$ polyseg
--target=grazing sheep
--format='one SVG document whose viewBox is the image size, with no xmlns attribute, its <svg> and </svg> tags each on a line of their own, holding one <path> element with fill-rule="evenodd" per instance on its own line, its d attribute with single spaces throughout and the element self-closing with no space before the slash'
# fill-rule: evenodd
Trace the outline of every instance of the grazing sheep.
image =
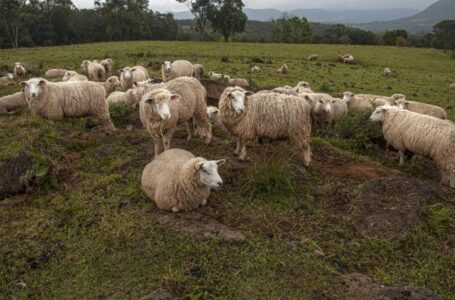
<svg viewBox="0 0 455 300">
<path fill-rule="evenodd" d="M 189 152 L 181 149 L 172 149 L 164 152 L 158 156 L 144 168 L 141 180 L 142 188 L 148 197 L 155 202 L 159 209 L 164 210 L 169 210 L 175 213 L 182 211 L 188 211 L 193 210 L 201 206 L 205 206 L 210 195 L 210 188 L 218 189 L 222 187 L 223 182 L 218 172 L 218 166 L 223 164 L 226 160 L 209 161 L 201 157 L 196 157 Z"/>
<path fill-rule="evenodd" d="M 99 119 L 103 124 L 106 130 L 114 130 L 114 126 L 110 118 L 108 106 L 105 100 L 105 92 L 103 87 L 93 82 L 86 81 L 70 82 L 60 82 L 56 83 L 50 82 L 42 78 L 34 78 L 27 81 L 20 82 L 23 87 L 26 100 L 31 110 L 35 113 L 43 117 L 54 121 L 61 120 L 66 117 L 79 117 L 92 116 Z"/>
<path fill-rule="evenodd" d="M 308 57 L 308 61 L 314 61 L 318 59 L 318 55 L 317 54 L 313 54 Z"/>
<path fill-rule="evenodd" d="M 27 106 L 27 104 L 24 93 L 22 92 L 17 92 L 17 93 L 10 95 L 0 97 L 0 114 L 5 114 L 9 112 L 13 111 L 18 108 L 25 107 Z"/>
<path fill-rule="evenodd" d="M 376 122 L 382 121 L 384 137 L 389 144 L 399 151 L 400 165 L 404 165 L 404 154 L 407 150 L 419 155 L 426 156 L 434 159 L 442 174 L 442 178 L 441 182 L 455 188 L 455 125 L 451 122 L 425 115 L 401 109 L 398 107 L 386 105 L 376 108 L 370 118 L 371 121 Z"/>
<path fill-rule="evenodd" d="M 193 74 L 192 76 L 197 78 L 201 80 L 202 79 L 204 78 L 205 74 L 205 67 L 201 64 L 193 64 Z"/>
<path fill-rule="evenodd" d="M 19 78 L 22 78 L 26 76 L 26 70 L 23 65 L 19 62 L 16 62 L 13 71 L 14 75 Z"/>
<path fill-rule="evenodd" d="M 229 79 L 228 83 L 232 85 L 234 85 L 244 87 L 249 87 L 249 83 L 248 80 L 241 78 L 232 78 L 234 79 Z"/>
<path fill-rule="evenodd" d="M 251 72 L 254 73 L 259 73 L 263 70 L 258 66 L 254 66 L 253 68 L 252 66 Z"/>
<path fill-rule="evenodd" d="M 106 99 L 106 102 L 110 105 L 116 103 L 123 103 L 132 108 L 136 108 L 137 104 L 136 98 L 135 98 L 133 93 L 133 89 L 130 89 L 125 92 L 119 91 L 115 91 L 110 94 Z"/>
<path fill-rule="evenodd" d="M 96 61 L 94 61 L 84 60 L 81 65 L 81 69 L 88 74 L 88 78 L 93 81 L 104 81 L 105 77 L 105 70 L 103 66 Z"/>
<path fill-rule="evenodd" d="M 14 81 L 14 77 L 12 73 L 7 73 L 7 75 L 5 76 L 0 77 L 0 86 L 5 86 L 10 84 Z"/>
<path fill-rule="evenodd" d="M 223 79 L 229 80 L 231 79 L 229 75 L 225 75 L 220 73 L 215 73 L 217 72 L 210 71 L 208 74 L 210 80 L 225 80 Z"/>
<path fill-rule="evenodd" d="M 67 70 L 63 69 L 50 69 L 46 71 L 45 76 L 47 78 L 60 78 L 64 76 Z"/>
<path fill-rule="evenodd" d="M 135 66 L 131 68 L 127 66 L 119 71 L 121 72 L 120 78 L 120 82 L 123 90 L 126 91 L 131 88 L 133 87 L 133 83 L 136 81 L 138 82 L 147 80 L 149 77 L 148 71 L 143 67 L 141 66 Z"/>
<path fill-rule="evenodd" d="M 453 83 L 449 85 L 449 89 L 455 89 L 455 83 Z"/>
<path fill-rule="evenodd" d="M 88 78 L 85 76 L 74 71 L 66 71 L 62 79 L 62 81 L 88 81 Z"/>
<path fill-rule="evenodd" d="M 383 105 L 390 104 L 390 99 L 386 97 L 382 96 L 373 95 L 367 94 L 354 94 L 350 92 L 343 92 L 343 100 L 347 103 L 349 110 L 356 112 L 365 112 L 374 110 L 374 107 Z"/>
<path fill-rule="evenodd" d="M 148 92 L 142 96 L 140 104 L 140 117 L 144 126 L 149 132 L 154 142 L 155 148 L 155 155 L 160 154 L 160 139 L 162 140 L 165 150 L 169 149 L 172 136 L 178 124 L 185 123 L 188 131 L 188 142 L 194 137 L 194 128 L 201 127 L 203 134 L 205 144 L 210 144 L 212 137 L 212 131 L 210 122 L 207 114 L 206 95 L 206 90 L 197 79 L 190 77 L 180 77 L 163 84 L 151 85 Z M 145 85 L 137 87 L 136 95 L 140 96 L 142 91 L 147 90 Z"/>
<path fill-rule="evenodd" d="M 162 64 L 162 69 L 161 67 L 163 83 L 179 77 L 183 77 L 185 76 L 192 77 L 193 75 L 193 66 L 189 61 L 183 60 L 177 60 L 172 62 L 168 61 L 164 61 Z"/>
<path fill-rule="evenodd" d="M 339 57 L 342 62 L 348 64 L 354 63 L 354 56 L 350 54 L 346 54 L 344 55 L 340 55 Z"/>
<path fill-rule="evenodd" d="M 282 75 L 288 75 L 288 71 L 289 69 L 287 65 L 288 64 L 286 64 L 282 65 L 277 71 L 277 74 Z"/>
<path fill-rule="evenodd" d="M 106 92 L 106 97 L 107 97 L 116 90 L 119 85 L 120 87 L 120 81 L 118 77 L 116 76 L 111 76 L 103 83 L 97 83 L 103 86 Z"/>
<path fill-rule="evenodd" d="M 397 106 L 403 109 L 426 115 L 432 116 L 436 118 L 443 119 L 447 119 L 447 115 L 446 111 L 442 108 L 438 106 L 420 102 L 406 100 L 404 95 L 398 94 L 392 95 L 392 105 Z"/>
<path fill-rule="evenodd" d="M 234 136 L 238 138 L 237 145 L 235 152 L 241 160 L 247 159 L 246 141 L 258 138 L 268 138 L 273 139 L 288 138 L 303 152 L 305 163 L 308 167 L 311 161 L 311 151 L 309 143 L 311 128 L 311 109 L 309 105 L 298 97 L 274 93 L 269 93 L 257 95 L 247 91 L 240 87 L 227 87 L 223 93 L 219 101 L 220 119 L 228 131 Z"/>
<path fill-rule="evenodd" d="M 392 73 L 391 69 L 387 67 L 387 68 L 384 69 L 383 75 L 387 77 L 392 75 Z"/>
<path fill-rule="evenodd" d="M 103 60 L 102 60 L 100 64 L 104 67 L 105 71 L 105 76 L 107 77 L 112 75 L 112 71 L 113 65 L 114 63 L 112 59 L 108 58 Z"/>
</svg>

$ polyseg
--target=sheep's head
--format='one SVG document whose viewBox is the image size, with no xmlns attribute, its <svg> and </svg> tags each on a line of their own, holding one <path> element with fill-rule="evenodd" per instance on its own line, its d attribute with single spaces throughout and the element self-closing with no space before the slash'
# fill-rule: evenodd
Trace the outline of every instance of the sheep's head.
<svg viewBox="0 0 455 300">
<path fill-rule="evenodd" d="M 207 106 L 207 113 L 209 117 L 209 119 L 213 121 L 214 120 L 216 119 L 219 113 L 219 109 L 218 108 L 213 106 L 209 106 L 208 108 Z"/>
<path fill-rule="evenodd" d="M 222 187 L 223 181 L 219 174 L 218 169 L 219 166 L 225 163 L 225 159 L 214 161 L 208 161 L 206 160 L 198 162 L 195 165 L 196 169 L 199 173 L 199 179 L 201 183 L 212 188 L 218 189 Z"/>
<path fill-rule="evenodd" d="M 77 75 L 78 73 L 74 71 L 66 71 L 62 79 L 62 81 L 67 81 L 73 76 Z"/>
<path fill-rule="evenodd" d="M 28 100 L 32 101 L 38 97 L 42 91 L 42 88 L 46 85 L 47 81 L 45 79 L 41 78 L 34 78 L 27 81 L 20 82 L 23 88 L 23 90 L 25 95 Z"/>
<path fill-rule="evenodd" d="M 15 68 L 21 67 L 22 66 L 20 62 L 16 62 L 15 64 Z"/>
<path fill-rule="evenodd" d="M 354 96 L 355 95 L 351 92 L 344 92 L 343 95 L 343 101 L 347 102 L 348 104 L 351 101 Z"/>
<path fill-rule="evenodd" d="M 14 79 L 14 77 L 12 73 L 8 73 L 7 75 L 7 79 L 11 81 L 15 80 Z"/>
<path fill-rule="evenodd" d="M 336 100 L 331 98 L 323 98 L 319 100 L 318 100 L 315 104 L 314 110 L 318 112 L 326 114 L 330 114 L 333 108 L 333 104 L 334 104 Z"/>
<path fill-rule="evenodd" d="M 120 82 L 118 77 L 116 76 L 113 76 L 109 77 L 106 81 L 109 85 L 114 86 L 116 87 L 120 85 Z"/>
<path fill-rule="evenodd" d="M 401 109 L 395 106 L 392 106 L 387 104 L 387 105 L 380 106 L 375 109 L 369 119 L 372 122 L 382 122 L 384 118 L 384 115 L 387 111 L 392 110 L 401 110 Z"/>
<path fill-rule="evenodd" d="M 302 81 L 298 83 L 296 87 L 302 87 L 308 89 L 310 89 L 311 88 L 309 83 L 304 81 Z"/>
<path fill-rule="evenodd" d="M 237 114 L 243 114 L 245 111 L 246 107 L 246 103 L 247 97 L 253 95 L 254 93 L 247 91 L 240 87 L 235 86 L 237 87 L 229 88 L 228 89 L 227 95 L 230 101 L 232 107 Z"/>
<path fill-rule="evenodd" d="M 172 67 L 172 62 L 170 61 L 165 61 L 162 63 L 162 67 L 165 72 L 169 73 L 171 71 Z"/>
<path fill-rule="evenodd" d="M 400 99 L 393 100 L 392 105 L 397 107 L 401 109 L 407 109 L 407 108 L 409 104 L 410 103 L 403 98 L 398 98 Z"/>
<path fill-rule="evenodd" d="M 148 93 L 143 97 L 144 104 L 148 106 L 152 106 L 152 110 L 163 120 L 171 119 L 170 102 L 173 101 L 180 100 L 180 96 L 172 93 L 166 89 L 155 89 Z"/>
<path fill-rule="evenodd" d="M 403 94 L 395 94 L 391 96 L 392 105 L 393 104 L 398 100 L 401 99 L 406 99 L 406 96 Z"/>
<path fill-rule="evenodd" d="M 132 75 L 134 69 L 129 67 L 126 67 L 120 70 L 121 74 L 124 79 L 129 80 L 133 77 L 133 73 Z"/>
</svg>

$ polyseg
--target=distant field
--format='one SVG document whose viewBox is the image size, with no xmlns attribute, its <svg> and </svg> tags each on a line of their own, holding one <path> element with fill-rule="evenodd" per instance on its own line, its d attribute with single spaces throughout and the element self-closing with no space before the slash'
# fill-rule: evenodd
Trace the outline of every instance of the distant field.
<svg viewBox="0 0 455 300">
<path fill-rule="evenodd" d="M 208 206 L 198 212 L 244 234 L 245 242 L 233 243 L 219 239 L 197 237 L 157 224 L 161 214 L 141 190 L 139 179 L 143 168 L 150 160 L 153 152 L 151 139 L 145 129 L 126 130 L 123 118 L 126 111 L 110 111 L 118 128 L 112 136 L 94 134 L 84 119 L 62 121 L 54 124 L 32 115 L 26 110 L 0 117 L 0 166 L 20 152 L 33 156 L 33 175 L 39 185 L 30 192 L 0 200 L 0 298 L 81 299 L 105 298 L 136 299 L 149 294 L 158 287 L 163 287 L 180 299 L 346 299 L 341 287 L 334 283 L 340 274 L 359 271 L 387 285 L 425 287 L 448 299 L 455 299 L 455 236 L 454 231 L 455 191 L 438 186 L 447 200 L 423 207 L 419 213 L 422 222 L 404 242 L 389 242 L 360 235 L 355 224 L 358 188 L 367 181 L 381 177 L 418 178 L 437 186 L 438 176 L 433 162 L 419 157 L 414 165 L 398 168 L 394 155 L 381 148 L 370 135 L 379 129 L 365 121 L 365 116 L 350 116 L 326 136 L 312 138 L 313 165 L 304 169 L 300 153 L 285 143 L 277 142 L 270 145 L 251 144 L 249 149 L 253 162 L 239 162 L 232 154 L 235 144 L 217 127 L 213 144 L 207 148 L 198 140 L 187 144 L 185 130 L 180 126 L 172 145 L 211 159 L 227 157 L 228 163 L 220 169 L 226 187 L 212 194 Z M 79 70 L 82 59 L 113 58 L 117 69 L 138 64 L 146 66 L 153 78 L 160 78 L 160 63 L 164 60 L 186 59 L 205 65 L 207 69 L 249 79 L 255 87 L 293 85 L 302 80 L 310 82 L 314 90 L 336 94 L 347 91 L 388 95 L 404 93 L 408 98 L 443 106 L 455 122 L 455 90 L 449 90 L 448 85 L 455 81 L 455 60 L 443 52 L 430 49 L 327 45 L 303 45 L 176 42 L 124 42 L 13 50 L 0 50 L 0 66 L 11 66 L 17 61 L 24 63 L 36 76 L 44 74 L 45 70 L 58 67 Z M 344 65 L 336 61 L 338 54 L 354 54 L 357 65 Z M 275 72 L 284 62 L 290 66 L 289 77 L 278 77 Z M 19 86 L 0 87 L 0 96 L 20 90 Z M 390 67 L 396 74 L 388 79 L 381 75 L 385 67 Z M 308 62 L 303 59 L 314 53 L 321 55 L 319 62 Z M 263 73 L 249 74 L 253 65 L 262 66 Z M 252 63 L 252 59 L 260 59 L 267 63 Z"/>
</svg>

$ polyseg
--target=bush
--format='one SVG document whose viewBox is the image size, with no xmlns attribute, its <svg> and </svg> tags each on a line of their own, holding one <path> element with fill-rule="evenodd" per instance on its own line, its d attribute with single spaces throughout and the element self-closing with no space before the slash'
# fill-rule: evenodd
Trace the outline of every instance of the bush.
<svg viewBox="0 0 455 300">
<path fill-rule="evenodd" d="M 426 210 L 429 217 L 428 223 L 431 229 L 435 232 L 438 237 L 445 237 L 450 228 L 454 222 L 453 211 L 444 205 L 440 203 L 426 207 L 428 208 Z"/>
</svg>

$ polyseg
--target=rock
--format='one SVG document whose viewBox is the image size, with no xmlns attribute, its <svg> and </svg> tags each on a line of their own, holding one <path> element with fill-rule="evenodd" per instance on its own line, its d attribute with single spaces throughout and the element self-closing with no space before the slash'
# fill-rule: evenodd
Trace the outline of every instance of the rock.
<svg viewBox="0 0 455 300">
<path fill-rule="evenodd" d="M 402 178 L 381 178 L 369 181 L 361 187 L 357 201 L 355 213 L 356 217 L 356 226 L 359 232 L 363 235 L 390 241 L 396 240 L 401 241 L 407 239 L 421 222 L 420 217 L 420 213 L 422 206 L 444 201 L 444 196 L 439 188 L 434 186 L 430 183 L 417 180 Z"/>
<path fill-rule="evenodd" d="M 170 300 L 175 298 L 171 293 L 166 290 L 162 288 L 159 288 L 155 290 L 150 294 L 140 298 L 139 300 Z"/>
<path fill-rule="evenodd" d="M 372 300 L 442 300 L 441 297 L 429 290 L 423 288 L 407 287 L 409 286 L 401 287 L 386 287 L 376 281 L 365 275 L 360 273 L 351 273 L 349 274 L 341 275 L 338 279 L 338 284 L 342 284 L 347 297 L 354 300 L 363 300 L 367 299 Z"/>
<path fill-rule="evenodd" d="M 244 241 L 245 239 L 244 235 L 239 231 L 230 228 L 209 217 L 196 212 L 192 212 L 179 214 L 175 214 L 166 212 L 161 212 L 156 214 L 156 220 L 158 224 L 169 227 L 188 234 L 199 236 L 206 238 L 219 238 L 231 242 L 237 242 Z"/>
<path fill-rule="evenodd" d="M 0 199 L 6 196 L 11 195 L 17 194 L 25 191 L 32 184 L 28 181 L 32 178 L 28 178 L 27 174 L 33 167 L 33 159 L 31 155 L 25 153 L 21 153 L 13 158 L 7 161 L 2 165 L 0 167 Z"/>
</svg>

